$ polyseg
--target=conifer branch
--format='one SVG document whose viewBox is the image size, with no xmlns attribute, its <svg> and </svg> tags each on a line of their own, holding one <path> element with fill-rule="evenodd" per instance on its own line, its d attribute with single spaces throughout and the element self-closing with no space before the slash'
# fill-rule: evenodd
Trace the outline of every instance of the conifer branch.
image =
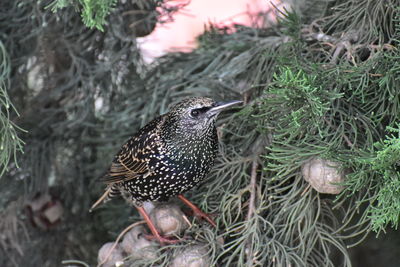
<svg viewBox="0 0 400 267">
<path fill-rule="evenodd" d="M 344 132 L 341 134 L 343 138 L 349 147 L 352 148 L 354 147 L 354 145 L 350 140 L 347 135 Z M 325 117 L 324 116 L 324 121 L 333 129 L 334 129 L 336 132 L 337 128 L 335 128 L 329 120 Z"/>
<path fill-rule="evenodd" d="M 249 202 L 248 206 L 247 221 L 251 221 L 254 214 L 255 214 L 256 209 L 256 205 L 257 183 L 257 179 L 258 159 L 259 155 L 255 155 L 254 159 L 252 160 L 251 173 L 249 186 L 250 196 Z M 250 235 L 247 241 L 247 255 L 248 259 L 247 264 L 248 267 L 254 266 L 254 262 L 257 261 L 253 258 L 255 257 L 254 252 L 252 248 L 252 236 Z"/>
<path fill-rule="evenodd" d="M 258 154 L 252 161 L 251 173 L 249 187 L 250 192 L 250 196 L 248 208 L 247 218 L 248 222 L 252 217 L 255 212 L 256 208 L 255 209 L 256 198 L 257 186 L 257 182 L 256 184 L 257 179 L 258 159 Z"/>
</svg>

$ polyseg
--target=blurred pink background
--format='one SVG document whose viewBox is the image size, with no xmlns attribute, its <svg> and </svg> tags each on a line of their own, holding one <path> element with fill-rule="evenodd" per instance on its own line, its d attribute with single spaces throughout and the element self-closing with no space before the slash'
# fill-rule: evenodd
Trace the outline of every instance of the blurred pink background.
<svg viewBox="0 0 400 267">
<path fill-rule="evenodd" d="M 266 12 L 272 8 L 271 1 L 276 5 L 280 4 L 279 0 L 272 1 L 266 0 L 193 0 L 189 1 L 179 0 L 169 1 L 173 4 L 180 4 L 189 3 L 173 16 L 174 21 L 163 24 L 158 24 L 153 32 L 149 35 L 145 37 L 137 39 L 146 62 L 151 62 L 154 58 L 171 51 L 180 51 L 187 52 L 192 50 L 196 45 L 195 38 L 203 32 L 206 26 L 211 23 L 220 26 L 230 26 L 233 24 L 242 24 L 248 26 L 260 25 L 260 20 L 256 21 L 255 16 L 261 12 Z M 274 17 L 272 14 L 268 14 L 268 20 L 273 21 Z"/>
</svg>

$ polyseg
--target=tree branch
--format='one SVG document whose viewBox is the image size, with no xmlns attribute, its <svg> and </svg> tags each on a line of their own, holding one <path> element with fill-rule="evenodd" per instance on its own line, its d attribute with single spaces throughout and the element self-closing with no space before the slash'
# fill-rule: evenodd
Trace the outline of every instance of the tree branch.
<svg viewBox="0 0 400 267">
<path fill-rule="evenodd" d="M 249 186 L 250 194 L 247 217 L 247 221 L 250 221 L 255 212 L 256 208 L 255 206 L 256 200 L 256 194 L 257 186 L 256 182 L 257 178 L 258 160 L 258 155 L 253 159 L 252 164 L 250 182 Z M 247 264 L 249 267 L 254 265 L 255 260 L 251 246 L 251 241 L 250 237 L 247 241 L 247 252 L 248 260 Z"/>
</svg>

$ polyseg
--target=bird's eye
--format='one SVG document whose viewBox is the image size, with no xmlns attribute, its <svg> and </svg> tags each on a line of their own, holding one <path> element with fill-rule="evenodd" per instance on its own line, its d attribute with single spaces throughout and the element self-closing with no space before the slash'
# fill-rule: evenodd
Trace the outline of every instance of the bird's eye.
<svg viewBox="0 0 400 267">
<path fill-rule="evenodd" d="M 194 111 L 193 109 L 190 113 L 191 116 L 193 117 L 197 117 L 200 113 L 200 111 L 196 109 Z"/>
</svg>

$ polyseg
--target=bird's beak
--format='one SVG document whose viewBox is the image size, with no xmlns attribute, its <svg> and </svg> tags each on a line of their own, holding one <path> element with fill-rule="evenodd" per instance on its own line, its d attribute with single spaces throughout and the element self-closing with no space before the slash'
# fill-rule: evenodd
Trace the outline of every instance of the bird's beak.
<svg viewBox="0 0 400 267">
<path fill-rule="evenodd" d="M 220 113 L 220 112 L 229 107 L 234 105 L 243 103 L 243 101 L 239 101 L 235 100 L 236 101 L 222 102 L 217 102 L 216 105 L 207 111 L 210 115 L 216 115 Z"/>
</svg>

